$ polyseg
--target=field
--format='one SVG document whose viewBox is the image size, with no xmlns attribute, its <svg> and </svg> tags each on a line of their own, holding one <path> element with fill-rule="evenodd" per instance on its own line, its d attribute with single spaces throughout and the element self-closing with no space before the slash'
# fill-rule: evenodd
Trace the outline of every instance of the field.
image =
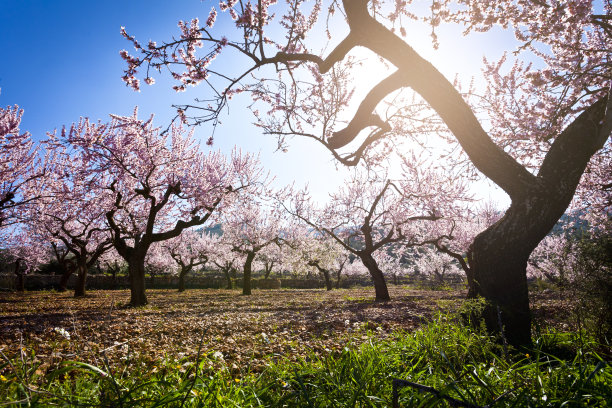
<svg viewBox="0 0 612 408">
<path fill-rule="evenodd" d="M 128 309 L 129 291 L 91 291 L 86 298 L 74 299 L 70 293 L 46 292 L 0 293 L 0 349 L 3 362 L 0 366 L 0 395 L 18 405 L 155 406 L 390 406 L 392 378 L 412 378 L 436 387 L 461 400 L 491 401 L 493 395 L 502 407 L 513 398 L 527 398 L 523 393 L 510 394 L 507 388 L 515 382 L 549 398 L 559 391 L 582 403 L 603 400 L 591 396 L 608 383 L 612 374 L 596 355 L 587 350 L 577 363 L 575 339 L 564 335 L 544 336 L 546 346 L 562 344 L 571 364 L 553 364 L 555 371 L 550 371 L 551 358 L 534 360 L 524 352 L 510 356 L 486 337 L 459 324 L 453 317 L 462 306 L 465 293 L 457 290 L 421 290 L 405 287 L 391 287 L 392 302 L 374 302 L 371 288 L 336 290 L 257 290 L 250 298 L 228 290 L 191 290 L 181 293 L 171 290 L 149 290 L 147 307 Z M 535 292 L 533 308 L 538 324 L 551 330 L 569 331 L 566 299 L 554 291 Z M 406 407 L 421 401 L 438 406 L 426 393 L 413 393 L 400 399 Z M 447 386 L 454 370 L 471 370 L 486 387 L 479 391 L 473 389 L 482 385 L 461 374 Z M 558 382 L 583 376 L 593 371 L 588 388 L 581 382 L 560 386 Z M 548 366 L 548 378 L 540 374 Z M 516 375 L 517 364 L 523 366 Z"/>
<path fill-rule="evenodd" d="M 412 330 L 431 317 L 436 310 L 455 306 L 461 302 L 463 294 L 457 291 L 435 291 L 392 288 L 392 301 L 387 303 L 373 303 L 372 288 L 326 291 L 319 290 L 261 290 L 248 297 L 242 296 L 239 291 L 221 290 L 191 290 L 181 293 L 171 290 L 152 290 L 148 292 L 149 305 L 143 308 L 127 308 L 122 306 L 129 301 L 129 291 L 91 291 L 85 299 L 75 299 L 70 292 L 51 292 L 5 293 L 0 295 L 0 348 L 15 352 L 23 342 L 34 348 L 38 358 L 51 364 L 66 358 L 72 359 L 77 356 L 84 361 L 100 364 L 101 350 L 111 362 L 126 356 L 128 351 L 146 360 L 154 361 L 166 356 L 179 357 L 194 356 L 202 339 L 203 352 L 220 351 L 226 360 L 238 364 L 248 364 L 257 367 L 262 356 L 274 353 L 295 358 L 309 350 L 337 349 L 344 346 L 342 339 L 344 334 L 364 325 L 382 335 L 399 329 Z M 64 329 L 70 335 L 70 341 L 61 334 L 59 329 Z M 270 342 L 263 341 L 266 336 Z"/>
</svg>

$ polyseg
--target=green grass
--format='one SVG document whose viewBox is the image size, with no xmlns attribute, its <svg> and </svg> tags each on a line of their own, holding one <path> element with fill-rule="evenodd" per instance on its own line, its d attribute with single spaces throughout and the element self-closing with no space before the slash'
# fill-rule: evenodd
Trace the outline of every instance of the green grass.
<svg viewBox="0 0 612 408">
<path fill-rule="evenodd" d="M 447 397 L 470 404 L 494 407 L 563 407 L 608 406 L 612 400 L 612 369 L 596 351 L 598 346 L 572 333 L 546 332 L 538 334 L 533 350 L 512 350 L 508 353 L 483 332 L 462 325 L 459 320 L 448 316 L 440 316 L 414 333 L 396 332 L 384 339 L 378 339 L 378 333 L 361 329 L 351 333 L 344 349 L 311 354 L 295 363 L 279 355 L 269 355 L 267 368 L 262 372 L 254 372 L 248 367 L 232 367 L 213 354 L 203 355 L 197 362 L 189 360 L 167 360 L 148 368 L 138 361 L 128 361 L 120 368 L 97 367 L 80 362 L 68 362 L 49 372 L 38 371 L 39 363 L 25 352 L 18 356 L 4 356 L 0 368 L 0 401 L 13 402 L 13 406 L 179 407 L 392 407 L 393 379 L 400 379 L 434 388 L 439 394 L 421 392 L 410 386 L 399 389 L 399 407 L 430 407 L 445 406 L 442 398 Z"/>
</svg>

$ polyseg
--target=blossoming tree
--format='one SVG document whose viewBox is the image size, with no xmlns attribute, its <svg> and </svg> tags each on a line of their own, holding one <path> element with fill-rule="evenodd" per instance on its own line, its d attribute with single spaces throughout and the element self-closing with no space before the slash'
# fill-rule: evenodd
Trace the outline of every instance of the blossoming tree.
<svg viewBox="0 0 612 408">
<path fill-rule="evenodd" d="M 23 112 L 16 106 L 12 107 L 0 108 L 0 228 L 18 222 L 17 208 L 35 198 L 26 187 L 33 179 L 39 178 L 45 173 L 45 165 L 49 159 L 45 160 L 38 156 L 40 150 L 33 142 L 29 133 L 20 131 L 20 125 Z"/>
<path fill-rule="evenodd" d="M 226 289 L 233 289 L 234 287 L 233 279 L 237 279 L 237 271 L 240 266 L 244 264 L 244 256 L 231 250 L 233 245 L 228 240 L 218 236 L 211 236 L 213 243 L 212 245 L 213 249 L 209 257 L 209 261 L 217 267 L 219 271 L 221 271 L 226 279 L 227 283 Z"/>
<path fill-rule="evenodd" d="M 152 117 L 145 121 L 138 119 L 136 110 L 131 117 L 112 116 L 110 124 L 91 123 L 85 119 L 62 132 L 62 137 L 72 148 L 80 150 L 85 158 L 83 171 L 93 174 L 91 183 L 100 193 L 102 200 L 106 200 L 105 217 L 110 228 L 114 249 L 127 261 L 131 292 L 130 305 L 139 306 L 147 303 L 145 291 L 145 258 L 152 244 L 178 237 L 185 229 L 204 224 L 223 202 L 238 191 L 256 186 L 261 180 L 262 172 L 257 158 L 234 151 L 228 159 L 218 152 L 202 153 L 192 134 L 180 126 L 173 126 L 165 133 L 153 126 Z"/>
<path fill-rule="evenodd" d="M 100 180 L 98 174 L 83 171 L 89 164 L 89 159 L 82 150 L 66 151 L 53 134 L 47 146 L 55 150 L 56 166 L 47 170 L 45 177 L 33 180 L 30 188 L 39 198 L 28 205 L 24 211 L 24 218 L 31 229 L 52 245 L 56 257 L 66 268 L 60 286 L 64 286 L 71 273 L 77 272 L 77 282 L 75 288 L 75 297 L 85 296 L 87 271 L 96 264 L 100 256 L 112 247 L 111 233 L 104 216 L 109 201 L 96 185 Z M 69 263 L 67 257 L 66 250 L 70 256 Z"/>
<path fill-rule="evenodd" d="M 465 199 L 464 185 L 444 175 L 440 175 L 433 171 L 427 171 L 414 165 L 418 161 L 413 160 L 405 162 L 404 172 L 398 181 L 392 181 L 379 172 L 366 171 L 356 171 L 345 186 L 335 193 L 330 194 L 330 200 L 321 211 L 315 208 L 306 192 L 295 194 L 288 205 L 289 212 L 321 233 L 329 236 L 347 251 L 357 256 L 368 269 L 375 288 L 376 300 L 385 302 L 390 298 L 384 275 L 377 262 L 375 253 L 392 244 L 407 246 L 419 246 L 435 242 L 449 236 L 451 220 L 460 213 L 459 203 Z"/>
<path fill-rule="evenodd" d="M 203 267 L 207 263 L 212 252 L 214 241 L 209 234 L 195 230 L 186 230 L 179 236 L 164 242 L 163 247 L 169 257 L 175 262 L 178 269 L 178 291 L 181 292 L 185 291 L 185 278 L 194 268 L 199 266 Z"/>
<path fill-rule="evenodd" d="M 331 291 L 334 287 L 339 288 L 341 275 L 349 259 L 349 253 L 332 238 L 325 234 L 318 233 L 304 229 L 298 236 L 296 242 L 292 243 L 291 247 L 288 251 L 288 260 L 286 261 L 293 271 L 303 270 L 306 267 L 315 268 L 323 277 L 325 282 L 326 290 Z"/>
<path fill-rule="evenodd" d="M 289 231 L 284 222 L 286 217 L 281 207 L 269 202 L 269 193 L 258 197 L 253 195 L 243 194 L 234 201 L 232 208 L 222 214 L 221 223 L 223 231 L 223 241 L 230 244 L 233 252 L 244 256 L 243 275 L 243 295 L 251 295 L 251 280 L 253 263 L 257 255 L 266 248 L 273 245 L 280 246 L 283 239 L 282 235 Z"/>
<path fill-rule="evenodd" d="M 124 81 L 138 89 L 138 70 L 145 70 L 148 84 L 154 71 L 169 70 L 177 81 L 176 90 L 204 82 L 219 88 L 216 100 L 199 105 L 179 107 L 178 116 L 197 122 L 216 121 L 224 105 L 235 92 L 250 92 L 257 101 L 271 105 L 268 115 L 260 117 L 264 123 L 274 114 L 280 118 L 268 128 L 282 136 L 295 134 L 314 137 L 334 152 L 354 141 L 361 142 L 343 161 L 354 163 L 372 146 L 396 136 L 410 136 L 412 128 L 424 133 L 440 125 L 452 140 L 460 145 L 475 169 L 499 186 L 510 198 L 512 203 L 500 220 L 475 237 L 470 247 L 473 294 L 489 300 L 484 315 L 489 330 L 499 331 L 498 315 L 510 344 L 531 344 L 531 323 L 525 268 L 530 254 L 566 210 L 591 159 L 608 142 L 612 127 L 612 99 L 610 95 L 612 36 L 609 21 L 611 3 L 592 0 L 543 1 L 515 0 L 438 0 L 427 9 L 410 0 L 366 0 L 320 1 L 290 0 L 285 6 L 269 0 L 256 1 L 221 1 L 219 8 L 237 27 L 234 33 L 218 33 L 218 11 L 213 7 L 202 27 L 198 19 L 180 23 L 181 37 L 162 43 L 150 42 L 144 47 L 124 30 L 123 35 L 134 44 L 136 55 L 121 51 L 127 63 Z M 440 26 L 463 25 L 465 35 L 488 32 L 499 28 L 513 31 L 516 39 L 498 60 L 485 60 L 481 104 L 463 96 L 458 86 L 412 48 L 419 36 L 411 30 L 420 21 L 429 24 L 434 45 L 439 42 Z M 346 110 L 352 84 L 368 81 L 346 81 L 346 73 L 354 70 L 350 57 L 356 48 L 365 48 L 396 70 L 366 91 L 346 126 L 338 118 L 338 113 Z M 403 127 L 376 110 L 403 89 L 413 90 L 415 97 L 401 102 Z M 219 54 L 233 52 L 244 57 L 244 69 L 229 77 L 211 66 Z M 333 42 L 322 58 L 316 34 L 326 30 Z M 344 24 L 346 33 L 339 41 L 329 33 L 339 29 L 331 24 Z M 269 75 L 268 65 L 276 68 L 277 75 Z M 206 46 L 208 50 L 200 55 L 197 50 Z M 308 131 L 316 124 L 318 133 Z M 312 82 L 302 79 L 311 74 Z"/>
</svg>

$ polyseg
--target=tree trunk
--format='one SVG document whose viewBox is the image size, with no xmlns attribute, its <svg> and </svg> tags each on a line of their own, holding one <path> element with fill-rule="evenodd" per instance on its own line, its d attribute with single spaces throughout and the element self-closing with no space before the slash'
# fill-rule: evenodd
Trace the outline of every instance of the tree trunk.
<svg viewBox="0 0 612 408">
<path fill-rule="evenodd" d="M 255 257 L 255 253 L 249 252 L 246 257 L 243 274 L 243 295 L 251 295 L 251 279 L 252 263 Z"/>
<path fill-rule="evenodd" d="M 230 290 L 233 289 L 233 285 L 232 278 L 230 274 L 230 270 L 227 268 L 221 268 L 221 269 L 223 272 L 226 279 L 227 283 L 226 289 Z"/>
<path fill-rule="evenodd" d="M 21 260 L 17 260 L 15 263 L 15 267 L 14 272 L 16 276 L 16 290 L 20 292 L 24 292 L 25 290 L 25 286 L 24 275 L 20 268 L 21 264 Z"/>
<path fill-rule="evenodd" d="M 178 288 L 178 292 L 184 292 L 185 290 L 185 278 L 190 269 L 187 268 L 182 268 L 179 274 Z"/>
<path fill-rule="evenodd" d="M 337 271 L 335 286 L 336 289 L 340 289 L 341 275 L 341 271 L 339 271 L 338 273 Z"/>
<path fill-rule="evenodd" d="M 501 220 L 478 235 L 469 249 L 470 268 L 474 278 L 470 293 L 474 297 L 483 296 L 487 301 L 483 316 L 489 331 L 503 334 L 508 343 L 515 346 L 531 346 L 531 321 L 526 272 L 528 258 L 537 245 L 550 231 L 563 213 L 569 202 L 561 205 L 552 198 L 548 192 L 538 196 L 530 194 L 520 203 L 513 203 Z"/>
<path fill-rule="evenodd" d="M 367 253 L 358 254 L 364 265 L 368 270 L 370 274 L 375 287 L 376 301 L 389 301 L 390 297 L 384 276 L 382 272 L 379 268 L 375 260 L 371 254 Z"/>
<path fill-rule="evenodd" d="M 322 269 L 321 271 L 325 279 L 326 289 L 327 291 L 331 291 L 333 288 L 332 282 L 331 280 L 330 273 L 328 270 Z"/>
<path fill-rule="evenodd" d="M 139 306 L 143 306 L 148 303 L 145 291 L 145 275 L 144 256 L 132 256 L 128 262 L 128 270 L 130 281 L 130 290 L 131 292 L 130 305 L 135 307 Z"/>
<path fill-rule="evenodd" d="M 111 274 L 112 276 L 112 289 L 116 289 L 117 287 L 117 273 L 119 269 L 119 267 L 113 266 L 114 267 L 110 267 Z"/>
<path fill-rule="evenodd" d="M 63 292 L 67 290 L 67 287 L 69 279 L 73 272 L 73 269 L 68 267 L 63 267 L 64 270 L 60 279 L 58 291 Z"/>
<path fill-rule="evenodd" d="M 86 278 L 88 269 L 86 264 L 79 264 L 77 267 L 78 274 L 77 275 L 77 280 L 75 288 L 74 297 L 81 297 L 85 296 L 86 292 Z"/>
</svg>

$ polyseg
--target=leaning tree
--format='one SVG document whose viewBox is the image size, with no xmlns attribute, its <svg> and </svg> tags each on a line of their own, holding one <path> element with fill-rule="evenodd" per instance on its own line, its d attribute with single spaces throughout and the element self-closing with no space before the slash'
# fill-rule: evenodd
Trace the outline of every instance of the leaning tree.
<svg viewBox="0 0 612 408">
<path fill-rule="evenodd" d="M 260 126 L 283 137 L 290 134 L 316 138 L 345 163 L 354 163 L 366 155 L 368 147 L 387 142 L 396 136 L 444 130 L 461 148 L 475 169 L 499 186 L 512 202 L 500 220 L 478 235 L 471 244 L 468 259 L 473 276 L 471 292 L 488 300 L 484 315 L 489 330 L 505 332 L 508 341 L 515 345 L 531 344 L 531 321 L 526 274 L 528 256 L 565 212 L 592 157 L 608 142 L 612 127 L 611 69 L 612 27 L 609 22 L 612 5 L 609 0 L 494 0 L 435 0 L 428 8 L 409 0 L 337 0 L 321 1 L 291 0 L 282 5 L 270 0 L 220 1 L 221 17 L 214 6 L 201 27 L 198 19 L 179 23 L 180 36 L 162 44 L 151 41 L 144 46 L 122 28 L 122 33 L 135 47 L 136 55 L 120 51 L 127 64 L 123 81 L 138 90 L 138 70 L 146 71 L 145 82 L 151 84 L 154 71 L 169 70 L 178 84 L 173 87 L 178 91 L 203 82 L 217 88 L 217 98 L 202 104 L 178 106 L 177 117 L 199 123 L 217 120 L 228 100 L 238 92 L 250 92 L 257 102 L 254 106 L 256 115 L 262 103 L 272 107 L 258 117 Z M 507 51 L 497 60 L 484 60 L 482 98 L 471 99 L 461 93 L 460 87 L 412 47 L 424 37 L 414 28 L 423 22 L 428 25 L 433 45 L 443 40 L 440 26 L 462 26 L 464 35 L 507 29 L 515 34 L 516 41 L 499 45 Z M 367 85 L 370 81 L 347 80 L 347 73 L 356 72 L 353 57 L 356 49 L 365 48 L 396 70 L 365 92 L 347 125 L 342 122 L 355 83 Z M 245 67 L 234 76 L 221 69 L 213 69 L 211 64 L 222 64 L 219 54 L 239 54 L 230 61 L 235 65 L 242 55 Z M 220 32 L 218 18 L 227 17 L 237 30 Z M 359 145 L 347 155 L 340 155 L 337 150 L 354 141 Z M 409 89 L 415 97 L 397 101 L 397 91 Z M 398 107 L 391 115 L 380 114 L 390 100 Z M 323 49 L 320 33 L 327 33 L 332 43 Z M 342 36 L 330 34 L 339 32 L 344 27 Z M 197 52 L 206 45 L 206 52 Z"/>
</svg>

